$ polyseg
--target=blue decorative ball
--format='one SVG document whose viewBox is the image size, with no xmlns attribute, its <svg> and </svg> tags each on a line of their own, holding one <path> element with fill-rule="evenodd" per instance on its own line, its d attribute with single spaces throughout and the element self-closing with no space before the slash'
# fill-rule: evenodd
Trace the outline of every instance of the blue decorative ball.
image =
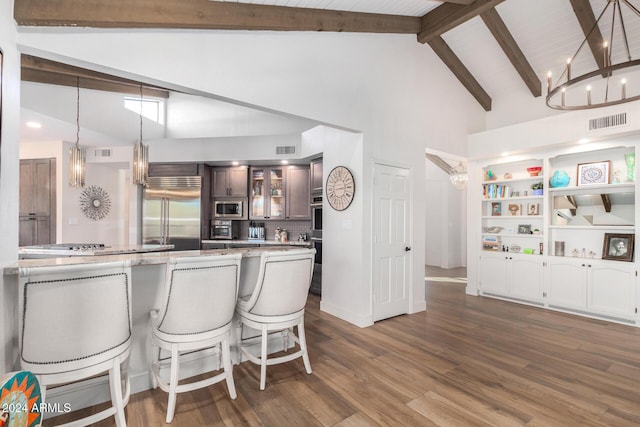
<svg viewBox="0 0 640 427">
<path fill-rule="evenodd" d="M 570 182 L 570 178 L 568 174 L 563 170 L 556 170 L 550 179 L 549 183 L 551 187 L 555 188 L 568 186 Z"/>
</svg>

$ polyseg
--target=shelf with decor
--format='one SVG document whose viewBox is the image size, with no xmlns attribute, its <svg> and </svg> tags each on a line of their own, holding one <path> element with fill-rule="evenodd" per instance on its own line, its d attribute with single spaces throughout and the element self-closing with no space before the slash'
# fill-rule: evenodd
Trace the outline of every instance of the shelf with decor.
<svg viewBox="0 0 640 427">
<path fill-rule="evenodd" d="M 550 211 L 548 225 L 548 244 L 552 256 L 573 256 L 590 259 L 607 259 L 630 262 L 634 260 L 636 217 L 635 146 L 621 146 L 583 152 L 559 155 L 549 159 L 551 174 L 551 187 L 548 192 Z M 614 252 L 612 245 L 621 240 L 628 246 L 624 255 L 610 257 L 609 252 Z M 560 180 L 553 179 L 560 176 Z"/>
<path fill-rule="evenodd" d="M 496 253 L 500 252 L 519 253 L 525 255 L 541 255 L 544 251 L 543 245 L 544 239 L 543 229 L 544 221 L 544 175 L 541 170 L 543 162 L 540 158 L 517 162 L 492 164 L 483 168 L 481 219 L 481 253 L 488 257 L 491 252 Z"/>
</svg>

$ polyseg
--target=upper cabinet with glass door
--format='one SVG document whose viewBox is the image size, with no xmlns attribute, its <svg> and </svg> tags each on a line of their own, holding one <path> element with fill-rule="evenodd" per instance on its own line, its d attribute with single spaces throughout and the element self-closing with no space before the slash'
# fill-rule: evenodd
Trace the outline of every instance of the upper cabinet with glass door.
<svg viewBox="0 0 640 427">
<path fill-rule="evenodd" d="M 285 179 L 284 168 L 251 168 L 250 174 L 251 178 L 250 183 L 251 200 L 250 201 L 250 219 L 256 220 L 263 219 L 285 219 Z"/>
</svg>

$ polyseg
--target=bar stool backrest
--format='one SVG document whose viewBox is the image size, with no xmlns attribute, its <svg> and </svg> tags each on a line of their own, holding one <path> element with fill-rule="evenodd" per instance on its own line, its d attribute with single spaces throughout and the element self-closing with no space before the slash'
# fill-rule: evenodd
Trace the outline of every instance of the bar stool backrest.
<svg viewBox="0 0 640 427">
<path fill-rule="evenodd" d="M 194 334 L 204 334 L 231 323 L 237 298 L 240 273 L 241 254 L 203 256 L 172 258 L 167 264 L 166 277 L 159 316 L 158 333 L 174 336 L 173 341 L 181 341 L 175 336 L 184 336 L 184 340 L 191 340 Z"/>
<path fill-rule="evenodd" d="M 263 253 L 255 289 L 247 303 L 247 311 L 252 314 L 267 316 L 280 316 L 292 314 L 304 309 L 307 299 L 313 272 L 315 249 L 305 249 L 282 252 Z"/>
<path fill-rule="evenodd" d="M 80 265 L 20 268 L 20 299 L 19 338 L 21 365 L 23 369 L 39 374 L 56 373 L 85 368 L 112 359 L 127 350 L 131 341 L 131 267 L 128 261 L 121 262 L 89 263 Z"/>
</svg>

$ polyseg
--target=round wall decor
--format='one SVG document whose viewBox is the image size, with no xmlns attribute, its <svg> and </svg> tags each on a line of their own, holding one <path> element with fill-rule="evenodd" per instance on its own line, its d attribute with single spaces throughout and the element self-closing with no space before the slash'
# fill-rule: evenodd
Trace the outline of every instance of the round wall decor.
<svg viewBox="0 0 640 427">
<path fill-rule="evenodd" d="M 326 183 L 326 194 L 330 206 L 336 210 L 341 211 L 347 209 L 353 200 L 355 191 L 355 184 L 353 175 L 345 166 L 337 166 L 330 171 Z"/>
<path fill-rule="evenodd" d="M 82 211 L 86 217 L 92 220 L 97 221 L 102 219 L 108 215 L 110 208 L 110 203 L 111 205 L 109 194 L 99 186 L 91 185 L 83 190 L 80 197 L 80 206 Z"/>
</svg>

